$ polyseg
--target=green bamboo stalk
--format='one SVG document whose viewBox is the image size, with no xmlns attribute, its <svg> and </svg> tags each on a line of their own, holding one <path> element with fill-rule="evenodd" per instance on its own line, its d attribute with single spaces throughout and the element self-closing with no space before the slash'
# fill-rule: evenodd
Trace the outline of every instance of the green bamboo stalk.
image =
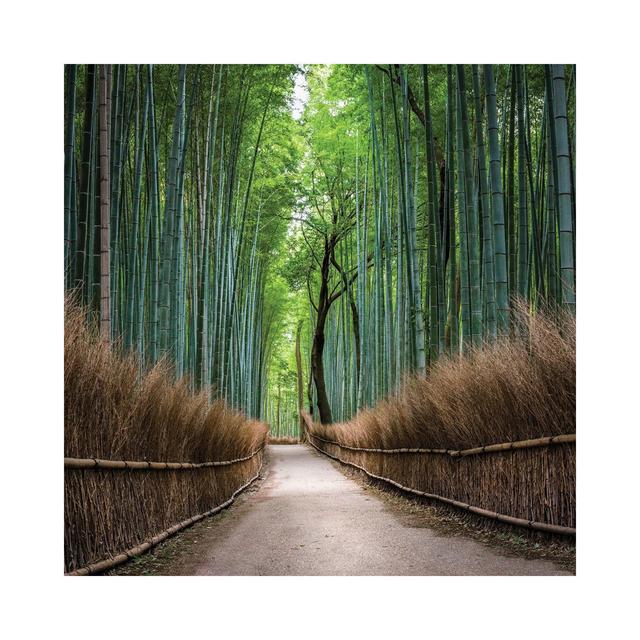
<svg viewBox="0 0 640 640">
<path fill-rule="evenodd" d="M 496 296 L 497 332 L 501 337 L 509 334 L 509 303 L 508 280 L 503 193 L 501 175 L 501 158 L 498 129 L 496 87 L 493 75 L 493 65 L 484 65 L 485 89 L 487 116 L 487 132 L 489 144 L 490 162 L 489 167 L 491 186 L 491 206 L 493 222 L 495 282 Z"/>
<path fill-rule="evenodd" d="M 435 361 L 444 348 L 444 337 L 441 332 L 442 326 L 441 310 L 444 285 L 442 275 L 442 252 L 439 243 L 442 236 L 436 196 L 436 166 L 433 130 L 431 114 L 429 85 L 427 65 L 422 65 L 424 98 L 426 163 L 428 206 L 427 222 L 428 226 L 429 259 L 429 325 L 430 347 L 430 361 Z"/>
<path fill-rule="evenodd" d="M 73 176 L 75 137 L 76 91 L 76 65 L 66 65 L 65 139 L 64 186 L 64 195 L 65 245 L 64 250 L 65 254 L 65 284 L 68 289 L 72 287 L 72 275 L 73 261 L 72 256 L 75 248 L 72 243 L 73 228 L 76 224 L 72 216 Z"/>
<path fill-rule="evenodd" d="M 110 65 L 100 65 L 100 82 L 99 127 L 100 145 L 100 263 L 100 292 L 101 296 L 100 309 L 100 329 L 103 336 L 111 338 L 111 324 L 110 267 L 110 162 L 109 144 L 110 124 Z"/>
<path fill-rule="evenodd" d="M 172 314 L 172 292 L 172 285 L 176 270 L 172 270 L 173 262 L 173 255 L 177 230 L 176 216 L 177 200 L 176 196 L 179 165 L 179 156 L 181 148 L 180 129 L 182 123 L 185 101 L 186 65 L 179 65 L 178 72 L 178 99 L 174 118 L 171 151 L 167 167 L 167 171 L 162 239 L 160 281 L 159 332 L 161 354 L 175 354 L 175 347 L 170 330 L 174 325 Z"/>
<path fill-rule="evenodd" d="M 506 226 L 508 238 L 509 290 L 510 296 L 517 293 L 517 231 L 515 199 L 515 123 L 517 90 L 516 77 L 516 65 L 511 65 L 510 84 L 509 119 L 507 159 L 507 209 Z"/>
<path fill-rule="evenodd" d="M 87 65 L 85 79 L 84 120 L 82 138 L 82 145 L 80 165 L 79 202 L 75 267 L 75 286 L 79 291 L 78 295 L 80 300 L 85 303 L 88 301 L 88 285 L 90 264 L 88 256 L 90 256 L 89 243 L 90 214 L 92 205 L 92 199 L 90 195 L 90 187 L 94 166 L 93 160 L 94 152 L 94 118 L 96 87 L 96 74 L 95 65 Z"/>
<path fill-rule="evenodd" d="M 158 328 L 159 294 L 160 237 L 160 219 L 159 215 L 160 207 L 159 200 L 157 135 L 156 126 L 153 72 L 153 65 L 147 65 L 147 87 L 149 95 L 149 150 L 148 160 L 150 184 L 149 191 L 151 236 L 150 287 L 150 305 L 149 318 L 150 331 L 148 356 L 151 362 L 155 363 L 158 358 Z"/>
<path fill-rule="evenodd" d="M 449 251 L 448 255 L 449 267 L 449 285 L 448 289 L 449 297 L 449 349 L 451 354 L 458 354 L 460 350 L 459 337 L 459 296 L 458 292 L 459 276 L 458 266 L 456 258 L 457 250 L 456 220 L 455 211 L 455 163 L 454 142 L 456 115 L 456 100 L 454 90 L 453 73 L 451 65 L 447 65 L 447 101 L 446 124 L 447 143 L 446 176 L 446 194 L 447 200 L 446 209 L 449 227 Z"/>
<path fill-rule="evenodd" d="M 126 142 L 128 136 L 129 118 L 125 125 L 124 118 L 126 95 L 127 65 L 115 65 L 116 71 L 113 89 L 112 112 L 112 124 L 111 147 L 113 151 L 111 155 L 111 219 L 110 223 L 111 241 L 111 295 L 112 317 L 112 338 L 116 339 L 121 332 L 120 323 L 121 322 L 119 301 L 120 289 L 119 283 L 121 274 L 120 263 L 122 258 L 120 248 L 120 227 L 122 187 L 121 183 L 124 158 L 128 149 Z"/>
<path fill-rule="evenodd" d="M 140 292 L 136 280 L 136 269 L 138 258 L 138 251 L 142 184 L 143 172 L 142 172 L 150 96 L 146 90 L 142 115 L 135 148 L 135 168 L 133 202 L 131 217 L 132 221 L 131 232 L 131 246 L 127 270 L 128 281 L 127 294 L 125 344 L 125 349 L 131 349 L 136 341 L 134 328 L 136 315 L 134 307 L 136 300 L 136 293 Z M 140 70 L 138 66 L 137 75 L 137 83 L 141 93 L 140 80 Z M 139 306 L 138 311 L 139 317 L 144 312 Z M 140 274 L 144 273 L 144 269 L 140 269 Z"/>
<path fill-rule="evenodd" d="M 487 175 L 482 113 L 482 105 L 478 65 L 472 65 L 473 87 L 474 94 L 476 143 L 478 159 L 483 232 L 483 274 L 485 274 L 485 281 L 486 335 L 493 340 L 497 335 L 497 320 L 494 260 L 495 256 L 493 230 L 488 179 Z"/>
<path fill-rule="evenodd" d="M 524 85 L 522 75 L 522 65 L 516 65 L 517 120 L 518 132 L 518 191 L 519 195 L 518 206 L 518 244 L 517 291 L 522 298 L 527 298 L 529 277 L 529 258 L 528 209 L 526 171 L 526 153 L 525 110 Z"/>
<path fill-rule="evenodd" d="M 474 195 L 471 149 L 469 138 L 469 131 L 466 96 L 465 75 L 464 65 L 457 65 L 457 76 L 459 96 L 459 106 L 461 122 L 463 151 L 464 156 L 465 199 L 466 213 L 470 303 L 471 325 L 471 341 L 474 346 L 478 346 L 482 343 L 483 333 L 481 283 L 479 239 L 478 225 L 479 219 L 477 204 Z"/>
<path fill-rule="evenodd" d="M 554 152 L 557 176 L 560 268 L 562 296 L 562 304 L 575 313 L 575 277 L 573 239 L 572 212 L 571 170 L 569 158 L 569 150 L 564 69 L 564 65 L 551 65 L 551 70 L 553 82 L 553 105 L 556 146 Z"/>
<path fill-rule="evenodd" d="M 411 180 L 411 162 L 409 150 L 410 141 L 408 95 L 408 82 L 405 68 L 401 68 L 402 108 L 403 119 L 401 137 L 396 123 L 399 152 L 403 153 L 399 165 L 401 172 L 401 183 L 403 190 L 403 229 L 405 237 L 407 278 L 409 292 L 410 308 L 411 340 L 414 353 L 414 365 L 417 371 L 423 374 L 426 370 L 424 323 L 422 308 L 422 298 L 419 275 L 417 243 L 416 238 L 416 217 Z M 392 86 L 392 96 L 394 96 L 393 85 Z"/>
</svg>

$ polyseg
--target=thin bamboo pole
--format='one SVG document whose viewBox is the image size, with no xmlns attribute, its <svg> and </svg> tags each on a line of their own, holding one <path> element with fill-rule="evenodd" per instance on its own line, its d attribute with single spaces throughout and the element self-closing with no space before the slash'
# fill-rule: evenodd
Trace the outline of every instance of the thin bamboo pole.
<svg viewBox="0 0 640 640">
<path fill-rule="evenodd" d="M 557 444 L 576 443 L 576 434 L 565 434 L 511 442 L 488 445 L 461 450 L 447 449 L 413 448 L 405 448 L 387 449 L 354 447 L 323 438 L 313 433 L 312 437 L 326 443 L 334 445 L 346 450 L 374 453 L 391 454 L 415 453 L 428 454 L 446 454 L 452 457 L 465 457 L 471 455 L 521 449 L 542 447 Z"/>
<path fill-rule="evenodd" d="M 142 461 L 120 461 L 91 458 L 74 458 L 64 457 L 64 465 L 65 469 L 92 469 L 99 468 L 103 469 L 158 470 L 164 470 L 191 469 L 222 466 L 227 466 L 249 460 L 262 451 L 264 447 L 261 447 L 247 456 L 231 460 L 221 461 L 211 461 L 199 463 L 183 462 L 164 462 Z"/>
</svg>

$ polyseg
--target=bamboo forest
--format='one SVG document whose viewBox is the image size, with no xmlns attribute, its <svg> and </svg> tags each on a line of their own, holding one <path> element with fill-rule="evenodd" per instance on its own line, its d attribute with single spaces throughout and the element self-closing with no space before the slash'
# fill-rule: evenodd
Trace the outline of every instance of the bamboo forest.
<svg viewBox="0 0 640 640">
<path fill-rule="evenodd" d="M 476 527 L 522 527 L 532 539 L 561 539 L 560 564 L 539 558 L 539 573 L 575 572 L 569 556 L 575 535 L 576 65 L 500 64 L 66 65 L 64 71 L 65 477 L 65 573 L 82 574 L 109 571 L 184 525 L 222 508 L 261 473 L 264 450 L 272 470 L 303 450 L 309 474 L 328 457 L 341 466 L 464 513 Z M 208 467 L 197 471 L 122 471 L 126 484 L 103 495 L 112 468 L 177 464 Z M 333 565 L 302 565 L 290 571 L 329 573 L 386 572 L 377 566 Z M 519 572 L 491 558 L 478 572 Z M 284 567 L 241 565 L 239 573 L 284 572 Z M 388 571 L 441 571 L 416 563 Z M 144 473 L 157 477 L 156 489 L 139 479 Z"/>
</svg>

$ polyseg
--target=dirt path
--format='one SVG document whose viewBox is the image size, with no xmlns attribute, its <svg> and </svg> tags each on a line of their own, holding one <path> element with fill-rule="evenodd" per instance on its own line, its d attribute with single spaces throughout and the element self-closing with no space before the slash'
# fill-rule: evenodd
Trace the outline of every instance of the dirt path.
<svg viewBox="0 0 640 640">
<path fill-rule="evenodd" d="M 178 575 L 572 575 L 551 561 L 503 554 L 498 550 L 465 536 L 446 536 L 399 513 L 372 491 L 342 474 L 326 457 L 303 445 L 271 445 L 269 449 L 270 462 L 266 479 L 257 491 L 249 492 L 228 510 L 186 533 L 153 571 L 140 571 Z M 131 566 L 123 572 L 133 573 Z"/>
</svg>

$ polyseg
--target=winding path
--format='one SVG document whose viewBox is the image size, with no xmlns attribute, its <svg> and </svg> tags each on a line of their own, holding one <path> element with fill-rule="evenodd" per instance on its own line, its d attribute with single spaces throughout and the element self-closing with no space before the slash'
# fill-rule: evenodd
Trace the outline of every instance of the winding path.
<svg viewBox="0 0 640 640">
<path fill-rule="evenodd" d="M 171 573 L 194 575 L 572 575 L 550 561 L 503 555 L 498 550 L 465 536 L 445 536 L 426 525 L 406 517 L 366 488 L 344 475 L 324 456 L 303 445 L 273 445 L 268 448 L 270 461 L 267 477 L 258 490 L 247 493 L 225 513 L 210 520 L 206 527 L 193 534 L 189 554 L 180 553 L 172 561 Z"/>
</svg>

